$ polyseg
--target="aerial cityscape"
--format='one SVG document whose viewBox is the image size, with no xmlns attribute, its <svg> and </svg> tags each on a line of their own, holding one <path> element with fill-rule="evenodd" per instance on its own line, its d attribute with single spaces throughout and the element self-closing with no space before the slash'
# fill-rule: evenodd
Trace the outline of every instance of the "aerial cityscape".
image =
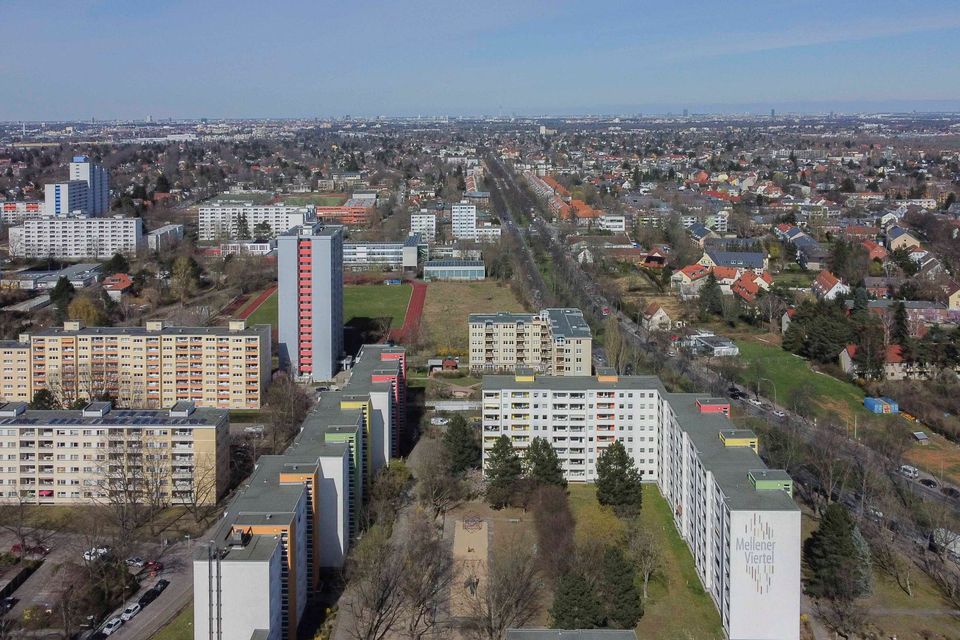
<svg viewBox="0 0 960 640">
<path fill-rule="evenodd" d="M 363 2 L 31 3 L 15 0 L 2 7 L 9 54 L 0 65 L 7 92 L 0 104 L 0 639 L 146 640 L 951 640 L 960 638 L 960 64 L 960 6 L 950 2 L 759 3 L 490 2 L 477 5 Z"/>
</svg>

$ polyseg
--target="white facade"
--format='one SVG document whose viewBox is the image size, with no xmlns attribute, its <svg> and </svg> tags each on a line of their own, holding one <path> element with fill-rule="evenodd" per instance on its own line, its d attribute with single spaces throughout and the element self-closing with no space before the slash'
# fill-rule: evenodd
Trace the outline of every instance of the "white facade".
<svg viewBox="0 0 960 640">
<path fill-rule="evenodd" d="M 421 236 L 412 234 L 402 242 L 373 242 L 343 243 L 343 263 L 345 268 L 358 270 L 376 267 L 395 269 L 417 269 L 419 261 L 419 246 Z"/>
<path fill-rule="evenodd" d="M 475 228 L 474 235 L 476 241 L 483 243 L 495 243 L 499 241 L 501 236 L 501 227 L 498 225 L 494 225 L 488 222 L 478 226 Z"/>
<path fill-rule="evenodd" d="M 25 221 L 22 226 L 9 228 L 10 255 L 18 257 L 31 258 L 45 258 L 49 257 L 71 260 L 90 258 L 108 259 L 117 253 L 133 255 L 143 243 L 142 222 L 140 218 L 74 216 L 70 217 L 46 217 L 42 219 Z"/>
<path fill-rule="evenodd" d="M 35 219 L 43 217 L 45 211 L 44 202 L 34 200 L 32 201 L 8 201 L 0 203 L 0 223 L 7 225 L 17 225 L 28 219 Z"/>
<path fill-rule="evenodd" d="M 411 233 L 419 233 L 426 241 L 431 243 L 436 241 L 437 215 L 430 213 L 416 213 L 411 215 Z"/>
<path fill-rule="evenodd" d="M 351 454 L 350 449 L 346 448 L 340 456 L 323 455 L 319 456 L 320 475 L 318 479 L 317 494 L 318 503 L 326 508 L 318 521 L 318 550 L 321 567 L 342 567 L 345 563 L 350 541 L 350 515 L 349 511 L 350 495 L 349 463 L 347 459 Z"/>
<path fill-rule="evenodd" d="M 605 214 L 600 217 L 599 225 L 600 229 L 617 233 L 623 233 L 626 229 L 626 217 L 623 215 Z"/>
<path fill-rule="evenodd" d="M 484 464 L 496 439 L 506 435 L 518 450 L 526 449 L 535 437 L 545 438 L 558 454 L 565 477 L 571 481 L 595 481 L 597 459 L 612 442 L 620 441 L 646 481 L 656 481 L 662 495 L 672 509 L 677 530 L 691 550 L 700 579 L 717 606 L 729 638 L 733 640 L 795 640 L 799 639 L 801 583 L 800 567 L 801 549 L 800 512 L 792 498 L 792 482 L 783 471 L 767 469 L 757 454 L 757 437 L 752 431 L 736 429 L 728 419 L 729 401 L 692 394 L 667 394 L 656 377 L 603 375 L 596 377 L 539 377 L 524 374 L 513 376 L 485 376 L 482 395 L 483 449 Z"/>
<path fill-rule="evenodd" d="M 475 240 L 477 227 L 477 209 L 475 205 L 464 202 L 451 205 L 452 234 L 455 239 L 462 240 Z"/>
<path fill-rule="evenodd" d="M 109 173 L 104 167 L 91 161 L 88 156 L 75 156 L 70 164 L 69 175 L 71 181 L 83 181 L 87 186 L 87 200 L 84 211 L 90 215 L 102 215 L 108 211 L 110 206 Z"/>
<path fill-rule="evenodd" d="M 237 239 L 241 234 L 242 221 L 246 222 L 246 230 L 251 238 L 257 235 L 255 229 L 258 225 L 267 224 L 271 230 L 270 236 L 277 236 L 295 227 L 309 223 L 315 219 L 315 210 L 311 207 L 296 207 L 279 204 L 256 205 L 248 203 L 238 203 L 224 202 L 201 206 L 199 210 L 199 239 L 203 241 L 213 241 L 219 239 Z"/>
<path fill-rule="evenodd" d="M 63 216 L 73 213 L 85 213 L 89 200 L 89 191 L 87 183 L 81 180 L 72 180 L 68 182 L 48 184 L 44 187 L 45 196 L 45 213 L 49 216 Z"/>
<path fill-rule="evenodd" d="M 184 226 L 180 224 L 169 224 L 148 233 L 146 237 L 146 243 L 149 250 L 154 251 L 159 251 L 173 247 L 183 239 L 184 235 Z"/>
</svg>

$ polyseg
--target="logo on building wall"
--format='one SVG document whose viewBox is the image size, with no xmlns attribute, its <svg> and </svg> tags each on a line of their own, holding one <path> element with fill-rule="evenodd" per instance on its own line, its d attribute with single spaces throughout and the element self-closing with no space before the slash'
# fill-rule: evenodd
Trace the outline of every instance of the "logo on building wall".
<svg viewBox="0 0 960 640">
<path fill-rule="evenodd" d="M 775 545 L 773 528 L 760 514 L 754 513 L 751 519 L 744 523 L 743 534 L 735 539 L 735 552 L 744 554 L 745 566 L 746 570 L 751 579 L 758 594 L 762 595 L 770 592 L 775 566 Z"/>
</svg>

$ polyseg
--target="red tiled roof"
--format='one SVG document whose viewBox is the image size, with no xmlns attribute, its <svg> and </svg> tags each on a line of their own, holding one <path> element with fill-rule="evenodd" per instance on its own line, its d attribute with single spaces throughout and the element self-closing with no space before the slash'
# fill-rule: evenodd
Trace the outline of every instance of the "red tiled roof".
<svg viewBox="0 0 960 640">
<path fill-rule="evenodd" d="M 839 279 L 834 276 L 833 274 L 826 270 L 822 270 L 818 275 L 813 284 L 818 287 L 820 291 L 824 293 L 829 291 L 835 287 L 839 283 Z"/>
<path fill-rule="evenodd" d="M 718 266 L 713 268 L 714 277 L 718 280 L 733 280 L 737 279 L 740 272 L 736 267 Z"/>
<path fill-rule="evenodd" d="M 904 362 L 904 359 L 901 345 L 890 345 L 886 347 L 885 356 L 885 363 L 898 364 Z"/>
<path fill-rule="evenodd" d="M 661 308 L 659 304 L 655 302 L 648 305 L 644 312 L 644 316 L 648 318 L 652 318 Z"/>
</svg>

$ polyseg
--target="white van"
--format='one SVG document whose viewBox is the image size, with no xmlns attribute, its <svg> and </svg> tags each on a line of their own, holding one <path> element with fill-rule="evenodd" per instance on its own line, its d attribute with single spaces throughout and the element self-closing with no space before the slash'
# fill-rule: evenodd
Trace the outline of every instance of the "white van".
<svg viewBox="0 0 960 640">
<path fill-rule="evenodd" d="M 899 470 L 900 473 L 906 477 L 911 479 L 915 479 L 919 477 L 919 472 L 917 468 L 913 466 L 909 465 L 902 465 Z"/>
</svg>

